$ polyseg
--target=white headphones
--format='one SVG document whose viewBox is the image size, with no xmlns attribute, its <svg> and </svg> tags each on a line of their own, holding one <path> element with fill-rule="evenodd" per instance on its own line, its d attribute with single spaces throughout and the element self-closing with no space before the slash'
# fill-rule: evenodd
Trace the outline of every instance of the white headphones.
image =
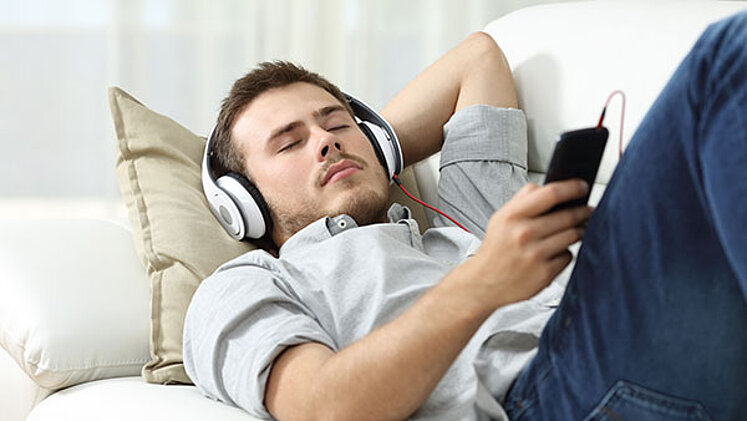
<svg viewBox="0 0 747 421">
<path fill-rule="evenodd" d="M 263 197 L 254 184 L 241 174 L 230 172 L 215 179 L 211 165 L 213 154 L 213 137 L 216 129 L 214 127 L 206 143 L 202 165 L 202 184 L 210 209 L 224 229 L 236 240 L 258 239 L 270 233 L 272 225 L 269 209 Z M 355 114 L 356 123 L 369 140 L 379 161 L 387 173 L 391 184 L 394 175 L 398 175 L 402 169 L 403 161 L 400 144 L 393 129 L 385 119 L 363 102 L 347 94 L 343 94 Z"/>
</svg>

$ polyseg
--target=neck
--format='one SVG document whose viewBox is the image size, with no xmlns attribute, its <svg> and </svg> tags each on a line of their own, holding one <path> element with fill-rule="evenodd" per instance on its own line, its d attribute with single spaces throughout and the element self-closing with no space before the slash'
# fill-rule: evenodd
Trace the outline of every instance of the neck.
<svg viewBox="0 0 747 421">
<path fill-rule="evenodd" d="M 277 229 L 273 229 L 272 238 L 274 242 L 277 246 L 278 251 L 282 246 L 293 234 L 291 233 L 281 232 Z"/>
</svg>

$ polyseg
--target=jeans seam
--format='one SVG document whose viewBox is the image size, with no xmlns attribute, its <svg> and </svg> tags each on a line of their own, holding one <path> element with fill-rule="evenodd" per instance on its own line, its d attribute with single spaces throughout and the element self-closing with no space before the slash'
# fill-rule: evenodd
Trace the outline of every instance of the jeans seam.
<svg viewBox="0 0 747 421">
<path fill-rule="evenodd" d="M 537 390 L 547 379 L 552 369 L 552 364 L 541 364 L 541 371 L 536 375 L 537 380 L 533 384 L 526 396 L 522 396 L 517 399 L 512 399 L 512 404 L 519 409 L 513 414 L 512 419 L 518 420 L 531 408 L 537 405 L 538 399 Z"/>
<path fill-rule="evenodd" d="M 707 421 L 713 419 L 699 402 L 667 395 L 626 380 L 618 380 L 607 392 L 584 420 L 589 421 L 597 420 L 600 413 L 611 419 L 615 413 L 609 409 L 620 401 L 632 403 L 638 407 L 649 410 L 653 408 L 671 415 L 682 415 L 686 412 L 689 419 L 695 419 Z"/>
</svg>

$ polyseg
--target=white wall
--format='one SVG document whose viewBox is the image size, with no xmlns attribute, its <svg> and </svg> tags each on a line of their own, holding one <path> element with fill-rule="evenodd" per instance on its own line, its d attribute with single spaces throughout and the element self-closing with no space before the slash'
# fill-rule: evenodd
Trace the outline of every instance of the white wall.
<svg viewBox="0 0 747 421">
<path fill-rule="evenodd" d="M 531 0 L 60 0 L 0 0 L 0 215 L 47 211 L 37 205 L 53 202 L 73 213 L 104 214 L 122 210 L 114 172 L 115 142 L 106 101 L 106 86 L 119 84 L 150 107 L 173 118 L 199 134 L 206 134 L 213 122 L 220 102 L 234 81 L 261 60 L 290 59 L 323 74 L 345 89 L 379 108 L 422 69 L 466 36 L 499 16 L 522 7 L 551 1 Z"/>
</svg>

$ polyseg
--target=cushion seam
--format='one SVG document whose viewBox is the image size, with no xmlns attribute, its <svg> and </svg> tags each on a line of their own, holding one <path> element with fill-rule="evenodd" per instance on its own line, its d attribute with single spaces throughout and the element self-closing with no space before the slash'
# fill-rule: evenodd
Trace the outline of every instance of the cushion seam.
<svg viewBox="0 0 747 421">
<path fill-rule="evenodd" d="M 158 327 L 162 323 L 161 316 L 161 309 L 162 305 L 160 289 L 163 266 L 153 248 L 152 232 L 144 196 L 138 180 L 138 174 L 136 160 L 133 153 L 129 147 L 128 137 L 125 131 L 124 119 L 120 102 L 123 98 L 119 92 L 115 92 L 114 108 L 116 113 L 115 124 L 120 152 L 127 166 L 127 173 L 130 189 L 130 193 L 134 199 L 137 210 L 138 224 L 143 240 L 143 250 L 148 267 L 147 272 L 153 271 L 157 274 L 151 282 L 151 321 L 156 319 L 157 323 L 150 323 L 151 329 L 150 347 L 151 359 L 156 358 L 160 359 L 159 354 L 161 350 L 159 343 L 160 331 Z"/>
<path fill-rule="evenodd" d="M 138 224 L 141 231 L 145 245 L 144 250 L 147 262 L 153 266 L 153 270 L 163 270 L 163 263 L 154 249 L 153 242 L 152 231 L 143 193 L 139 181 L 138 174 L 139 174 L 136 163 L 138 159 L 134 154 L 129 147 L 128 137 L 123 126 L 125 126 L 120 101 L 123 97 L 119 92 L 115 92 L 116 100 L 114 101 L 116 114 L 115 123 L 120 153 L 127 164 L 127 171 L 131 193 L 136 200 L 136 204 L 138 212 Z"/>
<path fill-rule="evenodd" d="M 116 365 L 130 365 L 138 363 L 144 363 L 149 360 L 145 358 L 122 360 L 111 360 L 89 365 L 84 365 L 72 366 L 61 370 L 59 366 L 43 365 L 40 360 L 36 360 L 26 357 L 27 347 L 22 342 L 8 334 L 5 338 L 8 338 L 8 342 L 12 342 L 12 345 L 20 349 L 23 357 L 23 364 L 28 365 L 41 370 L 53 370 L 58 372 L 69 371 L 106 366 L 108 367 Z"/>
</svg>

